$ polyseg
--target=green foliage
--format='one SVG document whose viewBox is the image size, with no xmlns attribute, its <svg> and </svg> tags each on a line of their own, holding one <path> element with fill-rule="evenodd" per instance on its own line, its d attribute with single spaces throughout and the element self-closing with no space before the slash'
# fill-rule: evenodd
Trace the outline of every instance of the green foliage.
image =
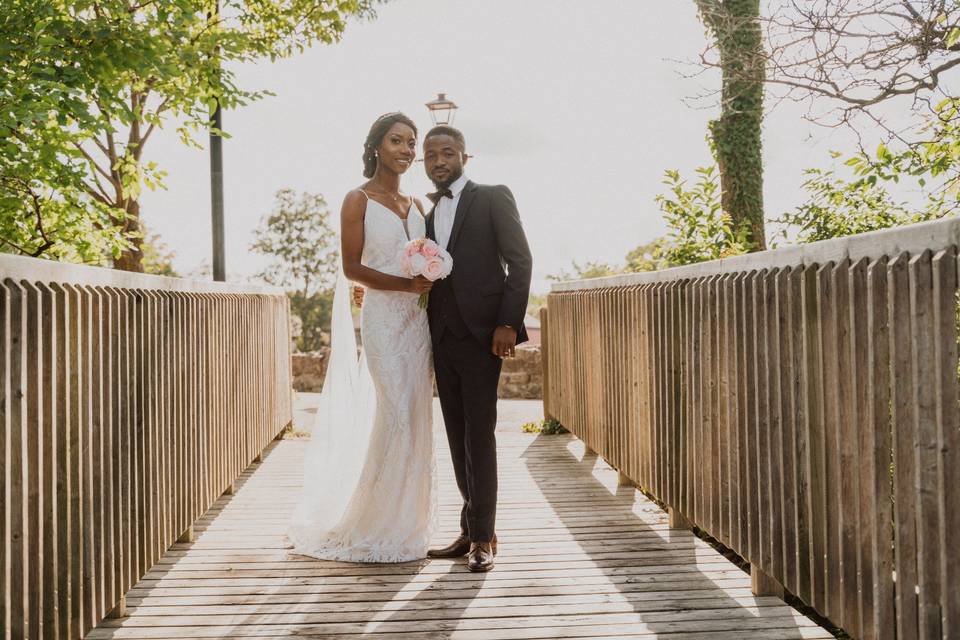
<svg viewBox="0 0 960 640">
<path fill-rule="evenodd" d="M 39 185 L 34 174 L 29 179 L 18 175 L 31 173 L 15 168 L 0 176 L 0 252 L 53 259 L 68 262 L 104 265 L 109 256 L 118 256 L 128 244 L 109 209 L 87 199 L 83 193 L 65 183 L 54 196 L 54 190 Z"/>
<path fill-rule="evenodd" d="M 71 3 L 36 0 L 12 0 L 4 3 L 0 16 L 0 144 L 0 242 L 4 251 L 78 262 L 100 263 L 105 254 L 117 254 L 126 245 L 121 235 L 116 233 L 109 209 L 87 195 L 84 178 L 85 159 L 77 147 L 86 137 L 84 132 L 103 127 L 102 118 L 88 102 L 81 88 L 106 64 L 114 53 L 97 31 L 74 32 L 65 26 Z"/>
<path fill-rule="evenodd" d="M 672 265 L 668 257 L 670 246 L 668 239 L 660 237 L 648 243 L 637 246 L 626 255 L 626 262 L 623 271 L 627 273 L 634 273 L 661 270 Z"/>
<path fill-rule="evenodd" d="M 301 318 L 303 326 L 298 345 L 302 351 L 314 351 L 324 344 L 324 332 L 329 330 L 333 291 L 338 265 L 337 237 L 330 224 L 330 212 L 322 195 L 306 193 L 298 194 L 293 189 L 282 189 L 276 193 L 274 211 L 264 218 L 260 228 L 255 233 L 255 240 L 251 247 L 253 251 L 271 257 L 271 263 L 260 275 L 266 282 L 290 290 L 292 312 Z"/>
<path fill-rule="evenodd" d="M 296 340 L 297 348 L 302 352 L 316 351 L 329 344 L 329 331 L 331 324 L 331 319 L 333 296 L 332 290 L 323 290 L 306 297 L 297 291 L 288 293 L 292 313 L 301 319 L 301 334 Z"/>
<path fill-rule="evenodd" d="M 778 236 L 787 239 L 792 233 L 799 242 L 812 242 L 935 219 L 954 214 L 960 204 L 960 127 L 957 122 L 959 100 L 949 99 L 936 107 L 937 117 L 922 129 L 928 140 L 896 148 L 881 143 L 873 156 L 862 152 L 847 159 L 844 164 L 853 174 L 851 178 L 839 177 L 833 169 L 808 169 L 803 187 L 808 195 L 807 201 L 795 209 L 782 215 L 777 221 L 781 226 Z M 891 183 L 905 185 L 920 196 L 920 202 L 909 203 L 896 200 L 887 188 Z M 841 154 L 834 152 L 832 158 L 840 158 Z"/>
<path fill-rule="evenodd" d="M 161 237 L 157 234 L 144 231 L 143 250 L 143 269 L 145 273 L 173 277 L 180 277 L 173 264 L 175 253 L 162 241 Z"/>
<path fill-rule="evenodd" d="M 547 279 L 560 282 L 570 280 L 576 280 L 603 277 L 622 273 L 622 269 L 618 267 L 604 262 L 596 261 L 589 261 L 582 265 L 576 261 L 572 261 L 572 273 L 562 268 L 559 274 L 552 275 L 548 275 Z"/>
<path fill-rule="evenodd" d="M 746 224 L 737 229 L 729 215 L 722 211 L 717 168 L 710 166 L 696 169 L 697 181 L 690 187 L 677 170 L 666 170 L 663 183 L 668 189 L 668 194 L 655 197 L 669 228 L 663 249 L 666 260 L 673 265 L 685 265 L 745 253 L 749 242 L 747 237 Z"/>
<path fill-rule="evenodd" d="M 657 196 L 655 200 L 662 212 L 668 228 L 667 234 L 648 243 L 639 245 L 628 253 L 623 266 L 597 262 L 588 262 L 582 266 L 574 260 L 572 273 L 564 270 L 547 278 L 557 281 L 589 278 L 657 270 L 743 254 L 749 245 L 749 223 L 745 222 L 737 227 L 729 215 L 722 211 L 718 171 L 715 165 L 696 169 L 696 181 L 690 186 L 677 170 L 666 170 L 663 182 L 669 192 Z"/>
<path fill-rule="evenodd" d="M 947 98 L 934 106 L 934 115 L 920 129 L 919 133 L 926 139 L 893 150 L 884 144 L 880 144 L 873 158 L 862 152 L 850 158 L 845 162 L 862 181 L 873 184 L 911 179 L 926 197 L 924 217 L 929 218 L 955 212 L 960 204 L 960 98 Z"/>
<path fill-rule="evenodd" d="M 149 137 L 166 122 L 174 122 L 182 142 L 197 145 L 194 134 L 208 129 L 210 111 L 218 102 L 225 109 L 237 108 L 267 94 L 237 87 L 233 67 L 260 58 L 274 59 L 292 54 L 316 42 L 336 42 L 350 16 L 370 14 L 373 0 L 221 0 L 218 15 L 215 0 L 172 0 L 132 3 L 128 0 L 6 0 L 0 13 L 0 226 L 0 244 L 9 252 L 94 263 L 110 257 L 124 268 L 139 268 L 139 198 L 142 189 L 162 186 L 164 172 L 142 156 Z"/>
<path fill-rule="evenodd" d="M 524 423 L 521 428 L 524 433 L 535 433 L 545 435 L 552 435 L 565 433 L 569 432 L 559 422 L 553 419 L 546 419 L 539 421 Z"/>
<path fill-rule="evenodd" d="M 837 177 L 833 170 L 809 169 L 804 172 L 807 178 L 802 187 L 808 194 L 808 200 L 792 211 L 784 214 L 775 221 L 783 225 L 777 234 L 786 240 L 791 233 L 796 233 L 795 241 L 804 243 L 851 235 L 907 224 L 926 219 L 922 216 L 908 211 L 902 203 L 895 202 L 884 186 L 864 180 L 847 180 Z"/>
<path fill-rule="evenodd" d="M 559 274 L 546 276 L 550 280 L 560 282 L 570 280 L 575 280 L 602 277 L 627 273 L 633 273 L 658 270 L 672 266 L 668 257 L 670 246 L 668 238 L 658 238 L 650 242 L 637 246 L 626 254 L 624 265 L 616 265 L 598 261 L 589 261 L 582 265 L 576 261 L 572 261 L 572 272 L 562 268 Z"/>
<path fill-rule="evenodd" d="M 528 298 L 528 303 L 526 313 L 536 318 L 539 318 L 539 313 L 541 309 L 547 305 L 547 294 L 530 294 Z"/>
</svg>

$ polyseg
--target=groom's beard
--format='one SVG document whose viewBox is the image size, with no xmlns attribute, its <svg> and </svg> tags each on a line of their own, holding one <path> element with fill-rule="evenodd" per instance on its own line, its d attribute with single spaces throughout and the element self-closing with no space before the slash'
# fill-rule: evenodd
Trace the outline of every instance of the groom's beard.
<svg viewBox="0 0 960 640">
<path fill-rule="evenodd" d="M 455 174 L 451 173 L 447 180 L 440 182 L 434 181 L 431 177 L 431 181 L 434 185 L 437 190 L 449 188 L 449 186 L 463 175 L 462 169 L 460 172 Z"/>
</svg>

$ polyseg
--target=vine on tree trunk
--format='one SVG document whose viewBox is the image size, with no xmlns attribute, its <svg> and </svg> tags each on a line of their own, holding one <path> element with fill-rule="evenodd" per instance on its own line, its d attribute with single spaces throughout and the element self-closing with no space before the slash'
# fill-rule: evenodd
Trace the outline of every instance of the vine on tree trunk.
<svg viewBox="0 0 960 640">
<path fill-rule="evenodd" d="M 745 239 L 748 251 L 760 251 L 766 248 L 764 224 L 762 149 L 761 130 L 763 111 L 765 61 L 759 15 L 759 0 L 696 0 L 702 20 L 714 39 L 722 74 L 721 103 L 721 116 L 710 123 L 710 133 L 714 144 L 720 172 L 722 208 Z"/>
</svg>

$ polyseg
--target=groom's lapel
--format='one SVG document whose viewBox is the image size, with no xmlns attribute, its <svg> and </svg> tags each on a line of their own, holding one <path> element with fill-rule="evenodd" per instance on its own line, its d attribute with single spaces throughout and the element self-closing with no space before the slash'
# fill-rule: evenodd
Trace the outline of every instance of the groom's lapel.
<svg viewBox="0 0 960 640">
<path fill-rule="evenodd" d="M 436 208 L 435 204 L 430 210 L 427 215 L 426 220 L 426 234 L 427 238 L 436 242 L 436 238 L 434 222 L 434 215 Z"/>
<path fill-rule="evenodd" d="M 457 208 L 455 215 L 454 222 L 447 248 L 448 251 L 452 251 L 456 243 L 464 222 L 464 219 L 477 190 L 477 185 L 469 180 L 464 187 Z"/>
</svg>

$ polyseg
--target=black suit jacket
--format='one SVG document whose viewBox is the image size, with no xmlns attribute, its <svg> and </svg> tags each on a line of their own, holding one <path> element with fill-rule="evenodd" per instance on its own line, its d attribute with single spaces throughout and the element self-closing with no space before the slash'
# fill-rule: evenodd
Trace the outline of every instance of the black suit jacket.
<svg viewBox="0 0 960 640">
<path fill-rule="evenodd" d="M 430 297 L 428 312 L 432 333 L 437 340 L 444 329 L 445 308 L 452 301 L 469 332 L 486 345 L 491 342 L 494 329 L 507 324 L 518 331 L 518 344 L 528 339 L 523 320 L 526 314 L 532 271 L 532 258 L 513 195 L 507 187 L 481 185 L 468 181 L 461 193 L 447 249 L 453 259 L 453 270 L 447 278 L 436 283 Z M 427 236 L 435 241 L 434 218 L 432 209 L 427 218 Z"/>
</svg>

